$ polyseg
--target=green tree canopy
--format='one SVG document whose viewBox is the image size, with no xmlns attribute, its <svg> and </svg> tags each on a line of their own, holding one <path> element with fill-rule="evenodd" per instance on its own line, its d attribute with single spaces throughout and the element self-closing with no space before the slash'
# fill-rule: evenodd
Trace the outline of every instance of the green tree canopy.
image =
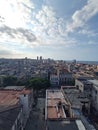
<svg viewBox="0 0 98 130">
<path fill-rule="evenodd" d="M 17 81 L 17 78 L 16 77 L 8 76 L 6 77 L 4 77 L 3 82 L 4 87 L 7 86 L 11 86 L 9 85 L 13 86 L 11 85 L 16 85 Z"/>
<path fill-rule="evenodd" d="M 46 89 L 50 86 L 50 81 L 48 79 L 38 78 L 32 78 L 28 81 L 27 86 L 27 87 L 35 89 L 35 90 Z"/>
</svg>

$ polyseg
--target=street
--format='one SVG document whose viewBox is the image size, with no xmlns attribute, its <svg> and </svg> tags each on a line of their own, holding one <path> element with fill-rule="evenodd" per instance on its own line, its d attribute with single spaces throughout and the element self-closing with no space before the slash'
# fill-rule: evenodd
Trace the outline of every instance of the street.
<svg viewBox="0 0 98 130">
<path fill-rule="evenodd" d="M 33 108 L 30 114 L 30 116 L 28 120 L 26 125 L 25 130 L 45 130 L 45 119 L 43 113 L 45 112 L 43 112 L 45 105 L 45 99 L 43 98 L 38 98 L 37 104 L 35 108 Z"/>
</svg>

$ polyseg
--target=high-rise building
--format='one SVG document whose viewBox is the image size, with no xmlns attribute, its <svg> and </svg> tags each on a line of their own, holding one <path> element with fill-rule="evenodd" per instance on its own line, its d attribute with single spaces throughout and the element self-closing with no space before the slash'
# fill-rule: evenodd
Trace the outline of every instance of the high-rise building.
<svg viewBox="0 0 98 130">
<path fill-rule="evenodd" d="M 40 60 L 42 60 L 42 56 L 40 56 Z"/>
<path fill-rule="evenodd" d="M 39 60 L 39 57 L 37 55 L 37 60 Z"/>
</svg>

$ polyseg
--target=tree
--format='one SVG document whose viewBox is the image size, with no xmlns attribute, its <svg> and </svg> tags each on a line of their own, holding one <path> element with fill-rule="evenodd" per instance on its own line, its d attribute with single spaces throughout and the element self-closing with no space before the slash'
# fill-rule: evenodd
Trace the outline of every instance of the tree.
<svg viewBox="0 0 98 130">
<path fill-rule="evenodd" d="M 17 81 L 17 84 L 15 85 L 20 86 L 26 86 L 28 80 L 23 78 L 19 78 Z"/>
<path fill-rule="evenodd" d="M 32 78 L 28 81 L 27 86 L 27 87 L 32 88 L 35 90 L 47 89 L 50 85 L 50 81 L 48 79 L 40 78 Z"/>
<path fill-rule="evenodd" d="M 6 78 L 5 76 L 3 80 L 3 84 L 4 88 L 5 86 L 9 86 L 16 85 L 17 82 L 17 78 L 16 77 L 8 76 Z"/>
</svg>

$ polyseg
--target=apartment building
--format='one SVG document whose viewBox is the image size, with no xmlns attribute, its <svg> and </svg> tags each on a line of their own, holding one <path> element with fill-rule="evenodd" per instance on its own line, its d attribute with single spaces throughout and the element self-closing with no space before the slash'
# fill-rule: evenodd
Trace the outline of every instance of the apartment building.
<svg viewBox="0 0 98 130">
<path fill-rule="evenodd" d="M 93 84 L 91 91 L 91 101 L 92 105 L 95 110 L 95 111 L 98 115 L 98 80 L 88 80 L 89 82 Z"/>
<path fill-rule="evenodd" d="M 3 113 L 11 109 L 15 107 L 21 106 L 21 109 L 18 110 L 20 110 L 19 113 L 21 113 L 22 117 L 21 115 L 22 120 L 21 118 L 21 124 L 22 128 L 21 129 L 18 129 L 18 126 L 14 126 L 16 127 L 10 130 L 22 130 L 23 127 L 24 129 L 27 121 L 27 120 L 29 117 L 30 112 L 32 108 L 33 100 L 33 91 L 31 90 L 26 90 L 25 88 L 19 89 L 21 90 L 17 89 L 19 90 L 15 89 L 18 87 L 14 86 L 12 87 L 7 87 L 6 89 L 0 90 L 0 111 L 3 112 L 2 115 L 4 114 Z M 18 119 L 19 114 L 17 114 L 15 118 Z M 6 117 L 5 117 L 6 119 L 8 118 Z M 14 124 L 16 124 L 15 121 Z M 9 119 L 12 120 L 14 119 Z M 13 127 L 12 125 L 11 127 Z"/>
<path fill-rule="evenodd" d="M 52 86 L 56 86 L 67 85 L 71 85 L 73 81 L 72 73 L 68 72 L 68 70 L 66 69 L 61 69 L 57 68 L 56 72 L 57 71 L 55 74 L 51 74 L 50 77 L 50 81 Z"/>
<path fill-rule="evenodd" d="M 62 93 L 63 93 L 65 98 L 69 101 L 71 105 L 71 109 L 75 117 L 79 117 L 80 116 L 79 112 L 83 112 L 87 114 L 89 114 L 90 110 L 90 100 L 87 95 L 87 94 L 82 92 L 74 86 L 63 86 L 61 87 Z"/>
<path fill-rule="evenodd" d="M 59 70 L 58 68 L 57 73 L 57 74 L 59 78 L 59 85 L 67 85 L 71 83 L 71 81 L 73 81 L 72 73 L 70 71 L 69 73 L 67 69 L 63 69 Z"/>
<path fill-rule="evenodd" d="M 61 90 L 56 90 L 50 89 L 52 90 L 47 90 L 46 93 L 46 97 L 45 112 L 45 113 L 46 129 L 49 130 L 66 130 L 64 129 L 71 130 L 94 130 L 96 129 L 91 129 L 94 128 L 94 127 L 91 128 L 90 125 L 87 124 L 87 122 L 82 122 L 81 118 L 77 117 L 75 117 L 71 109 L 71 104 L 69 102 L 64 96 Z M 86 127 L 87 126 L 89 127 Z"/>
<path fill-rule="evenodd" d="M 57 86 L 55 87 L 59 86 L 59 79 L 58 75 L 52 74 L 50 76 L 50 82 L 52 86 Z"/>
<path fill-rule="evenodd" d="M 87 81 L 87 79 L 81 78 L 80 79 L 76 79 L 75 81 L 75 85 L 77 88 L 78 89 L 82 92 L 84 92 L 85 91 L 86 93 L 86 90 L 89 95 L 91 93 L 91 89 L 93 84 Z"/>
<path fill-rule="evenodd" d="M 87 119 L 87 115 L 89 115 L 90 111 L 90 106 L 91 102 L 89 98 L 88 98 L 86 93 L 83 92 L 83 93 L 78 90 L 75 86 L 62 86 L 61 90 L 65 98 L 69 103 L 71 107 L 71 111 L 72 115 L 73 118 L 70 118 L 74 120 L 74 118 L 76 122 L 78 118 L 79 119 L 79 121 L 80 119 L 83 124 L 85 128 L 85 130 L 96 130 L 92 123 L 90 123 Z M 82 128 L 78 128 L 80 129 L 82 130 Z"/>
<path fill-rule="evenodd" d="M 22 125 L 23 122 L 22 107 L 20 104 L 19 106 L 17 105 L 18 106 L 8 107 L 8 108 L 4 110 L 2 108 L 2 111 L 0 111 L 0 130 L 23 130 L 23 123 Z"/>
</svg>

